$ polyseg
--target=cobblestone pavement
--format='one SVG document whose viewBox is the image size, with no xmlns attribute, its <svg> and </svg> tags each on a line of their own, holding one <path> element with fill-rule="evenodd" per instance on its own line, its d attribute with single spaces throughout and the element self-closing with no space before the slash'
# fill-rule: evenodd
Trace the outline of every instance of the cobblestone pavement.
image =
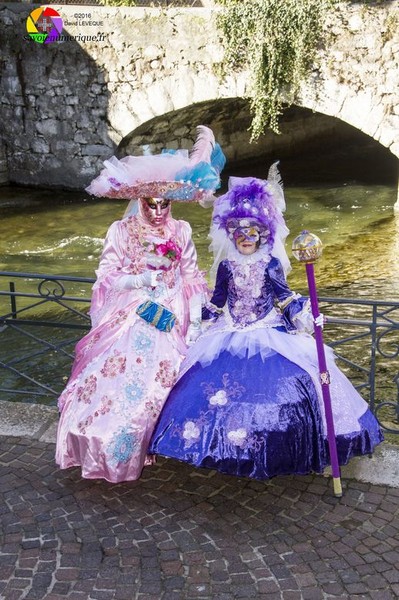
<svg viewBox="0 0 399 600">
<path fill-rule="evenodd" d="M 0 597 L 5 600 L 33 599 L 120 600 L 185 600 L 282 599 L 287 600 L 336 598 L 385 600 L 399 597 L 399 489 L 347 480 L 343 480 L 344 496 L 335 499 L 329 478 L 321 476 L 278 477 L 266 483 L 222 475 L 212 471 L 198 470 L 171 460 L 159 459 L 157 465 L 146 469 L 140 481 L 115 485 L 97 480 L 82 480 L 78 468 L 60 472 L 54 464 L 54 444 L 13 437 L 1 437 L 0 441 L 1 529 L 0 565 Z"/>
</svg>

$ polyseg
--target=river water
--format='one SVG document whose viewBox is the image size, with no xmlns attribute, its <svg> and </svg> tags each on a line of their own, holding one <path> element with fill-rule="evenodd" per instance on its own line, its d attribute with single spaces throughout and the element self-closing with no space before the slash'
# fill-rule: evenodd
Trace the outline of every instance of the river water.
<svg viewBox="0 0 399 600">
<path fill-rule="evenodd" d="M 396 198 L 396 190 L 393 186 L 375 185 L 342 184 L 325 186 L 289 187 L 285 191 L 287 205 L 286 218 L 290 233 L 286 243 L 293 269 L 288 278 L 291 288 L 301 293 L 307 293 L 305 270 L 291 255 L 292 240 L 305 228 L 319 236 L 323 244 L 323 254 L 315 266 L 319 294 L 327 296 L 399 300 L 399 216 L 395 216 L 393 208 Z M 32 189 L 3 186 L 0 190 L 0 271 L 34 272 L 46 274 L 94 277 L 106 231 L 111 222 L 120 218 L 126 205 L 124 201 L 90 199 L 83 193 Z M 212 210 L 189 204 L 174 204 L 173 215 L 191 222 L 201 269 L 208 270 L 213 259 L 208 251 L 208 232 Z"/>
<path fill-rule="evenodd" d="M 323 244 L 323 254 L 315 266 L 319 296 L 399 301 L 399 215 L 394 214 L 393 208 L 396 198 L 396 189 L 388 185 L 341 185 L 289 187 L 285 191 L 287 206 L 286 219 L 290 232 L 287 242 L 287 250 L 291 260 L 292 270 L 288 278 L 291 289 L 307 296 L 306 269 L 292 257 L 291 248 L 293 239 L 305 228 L 319 236 Z M 86 277 L 94 277 L 108 226 L 123 215 L 126 205 L 124 201 L 90 199 L 83 193 L 78 193 L 8 187 L 1 187 L 0 192 L 0 271 L 5 271 Z M 60 394 L 70 371 L 71 359 L 61 353 L 51 352 L 35 359 L 36 345 L 10 328 L 4 331 L 0 346 L 0 362 L 17 361 L 16 366 L 39 382 L 52 387 Z M 174 217 L 188 220 L 192 227 L 201 270 L 209 270 L 213 258 L 208 251 L 209 241 L 207 237 L 212 210 L 189 204 L 174 204 L 173 211 Z M 55 405 L 57 394 L 32 396 L 30 384 L 11 370 L 1 370 L 0 377 L 1 398 L 5 400 Z M 349 360 L 367 361 L 366 342 L 357 340 L 350 343 L 347 348 Z M 40 307 L 36 317 L 58 323 L 64 317 L 54 303 L 50 309 Z M 384 385 L 393 378 L 397 370 L 392 359 L 388 359 L 383 365 Z M 41 334 L 52 343 L 65 339 L 65 333 L 56 327 Z M 67 286 L 68 294 L 76 296 L 88 295 L 88 289 L 78 284 Z M 336 316 L 354 317 L 352 305 L 343 306 L 335 304 Z M 0 315 L 10 310 L 9 300 L 5 296 L 0 305 Z M 18 279 L 18 291 L 32 284 Z M 7 289 L 9 278 L 0 278 L 0 285 Z M 333 304 L 326 307 L 328 316 L 334 316 Z M 72 337 L 68 346 L 71 353 L 76 342 Z M 328 327 L 326 333 L 334 339 L 334 329 Z M 27 356 L 23 363 L 19 364 L 21 354 Z M 350 331 L 347 326 L 344 331 L 349 335 Z M 18 298 L 18 309 L 22 301 Z M 393 368 L 393 376 L 388 374 Z"/>
</svg>

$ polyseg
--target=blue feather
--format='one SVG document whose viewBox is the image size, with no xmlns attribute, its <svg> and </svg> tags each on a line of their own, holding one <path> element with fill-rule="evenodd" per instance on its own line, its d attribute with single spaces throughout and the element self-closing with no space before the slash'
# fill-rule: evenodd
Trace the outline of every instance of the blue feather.
<svg viewBox="0 0 399 600">
<path fill-rule="evenodd" d="M 203 161 L 191 167 L 186 167 L 179 171 L 175 176 L 175 181 L 180 181 L 191 182 L 198 185 L 201 189 L 210 190 L 217 189 L 220 185 L 220 180 L 219 173 L 208 163 Z"/>
<path fill-rule="evenodd" d="M 224 154 L 220 145 L 220 144 L 216 143 L 210 157 L 211 164 L 215 170 L 219 173 L 222 171 L 226 163 L 226 158 Z"/>
</svg>

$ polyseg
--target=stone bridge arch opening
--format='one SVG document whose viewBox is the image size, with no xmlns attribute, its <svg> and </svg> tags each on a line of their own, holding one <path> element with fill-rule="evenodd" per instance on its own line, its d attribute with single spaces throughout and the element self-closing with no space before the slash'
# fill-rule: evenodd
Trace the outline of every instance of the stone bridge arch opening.
<svg viewBox="0 0 399 600">
<path fill-rule="evenodd" d="M 248 100 L 240 98 L 226 98 L 198 103 L 156 117 L 141 124 L 122 139 L 117 148 L 118 158 L 130 154 L 137 155 L 143 153 L 143 146 L 148 146 L 151 152 L 156 153 L 165 148 L 191 148 L 194 139 L 196 125 L 205 124 L 212 128 L 227 157 L 227 163 L 223 175 L 223 182 L 225 186 L 229 175 L 266 177 L 270 164 L 279 159 L 285 185 L 304 185 L 312 183 L 331 183 L 342 184 L 352 182 L 363 184 L 381 184 L 397 186 L 397 159 L 390 151 L 368 135 L 337 118 L 297 106 L 286 107 L 281 118 L 279 135 L 268 131 L 255 142 L 250 142 L 250 130 L 251 117 Z"/>
</svg>

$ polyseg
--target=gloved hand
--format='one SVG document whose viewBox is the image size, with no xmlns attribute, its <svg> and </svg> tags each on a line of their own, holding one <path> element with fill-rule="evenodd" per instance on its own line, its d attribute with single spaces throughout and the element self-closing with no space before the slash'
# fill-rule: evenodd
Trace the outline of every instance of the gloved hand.
<svg viewBox="0 0 399 600">
<path fill-rule="evenodd" d="M 191 322 L 188 328 L 185 340 L 187 345 L 189 346 L 195 343 L 195 342 L 201 334 L 202 332 L 200 319 L 197 320 L 193 322 Z"/>
<path fill-rule="evenodd" d="M 325 319 L 323 314 L 319 314 L 319 315 L 315 320 L 308 306 L 307 309 L 303 310 L 294 317 L 293 322 L 299 332 L 305 332 L 310 334 L 314 333 L 314 325 L 321 327 L 323 330 Z"/>
<path fill-rule="evenodd" d="M 156 287 L 162 280 L 162 270 L 148 270 L 136 275 L 126 275 L 121 278 L 120 283 L 121 287 L 125 289 L 136 289 L 144 287 Z"/>
<path fill-rule="evenodd" d="M 190 323 L 201 322 L 202 304 L 202 293 L 197 293 L 190 297 L 189 302 L 189 313 Z"/>
<path fill-rule="evenodd" d="M 293 323 L 297 330 L 302 333 L 304 332 L 307 333 L 312 334 L 314 330 L 314 321 L 312 313 L 310 311 L 310 306 L 305 306 L 305 308 L 300 312 L 296 314 L 293 318 Z"/>
<path fill-rule="evenodd" d="M 202 332 L 201 325 L 202 298 L 202 294 L 198 293 L 190 297 L 189 302 L 189 312 L 190 324 L 187 331 L 186 338 L 186 344 L 189 346 L 193 344 L 198 338 Z"/>
<path fill-rule="evenodd" d="M 188 328 L 185 341 L 188 346 L 192 345 L 198 338 L 202 332 L 201 325 L 202 298 L 202 294 L 195 294 L 189 298 L 189 312 L 190 324 Z"/>
</svg>

